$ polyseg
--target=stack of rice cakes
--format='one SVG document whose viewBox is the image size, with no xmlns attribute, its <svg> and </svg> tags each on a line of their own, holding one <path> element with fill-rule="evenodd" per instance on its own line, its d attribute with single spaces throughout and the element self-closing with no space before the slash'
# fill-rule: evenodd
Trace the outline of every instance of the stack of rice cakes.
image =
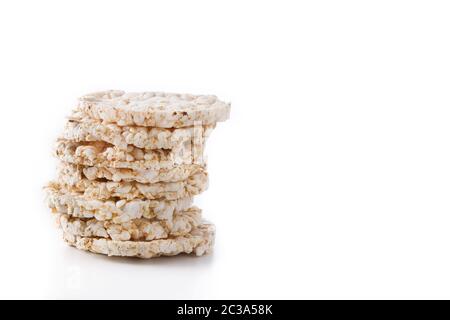
<svg viewBox="0 0 450 320">
<path fill-rule="evenodd" d="M 112 256 L 124 256 L 146 258 L 176 255 L 182 253 L 202 255 L 211 251 L 214 241 L 215 227 L 203 220 L 201 210 L 193 205 L 193 197 L 204 191 L 208 185 L 208 178 L 203 151 L 206 139 L 217 123 L 229 119 L 230 105 L 219 100 L 214 96 L 199 96 L 183 94 L 172 94 L 156 92 L 126 93 L 122 91 L 108 91 L 90 94 L 80 98 L 77 106 L 70 116 L 63 133 L 56 143 L 56 156 L 60 161 L 56 180 L 49 183 L 47 189 L 49 207 L 57 217 L 57 221 L 63 232 L 63 238 L 67 243 L 80 249 Z"/>
</svg>

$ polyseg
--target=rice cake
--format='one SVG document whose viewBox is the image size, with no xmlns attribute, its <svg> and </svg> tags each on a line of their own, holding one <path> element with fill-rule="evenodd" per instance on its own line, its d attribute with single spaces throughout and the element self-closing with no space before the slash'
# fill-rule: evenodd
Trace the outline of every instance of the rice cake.
<svg viewBox="0 0 450 320">
<path fill-rule="evenodd" d="M 195 228 L 201 224 L 201 210 L 195 207 L 189 209 L 175 214 L 172 219 L 168 220 L 148 219 L 145 218 L 135 219 L 122 223 L 115 223 L 111 221 L 100 221 L 96 219 L 87 219 L 75 218 L 65 214 L 56 213 L 56 221 L 63 231 L 76 236 L 105 238 L 115 240 L 128 241 L 126 240 L 141 241 L 148 241 L 176 236 L 182 236 L 188 234 Z"/>
<path fill-rule="evenodd" d="M 70 245 L 82 250 L 93 252 L 110 256 L 135 257 L 142 258 L 152 258 L 162 256 L 174 256 L 182 253 L 193 254 L 197 256 L 201 256 L 210 252 L 214 244 L 215 232 L 215 228 L 213 224 L 203 223 L 187 235 L 165 239 L 161 239 L 150 241 L 120 241 L 94 237 L 83 237 L 74 235 L 67 232 L 63 232 L 63 239 Z"/>
<path fill-rule="evenodd" d="M 163 149 L 147 150 L 131 146 L 126 150 L 122 150 L 108 143 L 99 141 L 91 142 L 76 142 L 59 139 L 56 144 L 55 154 L 61 161 L 79 165 L 114 168 L 147 169 L 170 169 L 180 165 L 191 164 L 195 164 L 202 165 L 204 160 L 203 157 L 203 147 L 195 148 L 191 148 L 191 145 L 172 150 Z"/>
<path fill-rule="evenodd" d="M 178 128 L 199 125 L 213 125 L 217 122 L 224 121 L 229 118 L 230 110 L 230 104 L 219 100 L 215 95 L 197 95 L 156 92 L 133 92 L 127 93 L 123 91 L 115 90 L 110 90 L 88 94 L 79 98 L 76 110 L 82 112 L 91 118 L 108 122 L 116 123 L 122 126 L 133 125 L 166 128 Z"/>
<path fill-rule="evenodd" d="M 105 141 L 123 150 L 127 149 L 129 145 L 144 149 L 174 149 L 189 143 L 197 147 L 203 146 L 215 125 L 185 127 L 183 128 L 163 128 L 135 126 L 120 126 L 114 123 L 107 123 L 98 120 L 87 118 L 79 113 L 71 115 L 60 138 L 77 142 L 86 141 Z"/>
<path fill-rule="evenodd" d="M 59 164 L 58 171 L 64 171 L 68 175 L 72 176 L 74 182 L 84 178 L 91 180 L 104 179 L 117 182 L 124 181 L 135 181 L 141 183 L 174 182 L 183 181 L 201 170 L 206 171 L 206 165 L 199 165 L 195 164 L 187 165 L 182 165 L 168 169 L 153 169 L 155 168 L 143 169 L 117 168 L 100 167 L 77 165 L 63 162 Z"/>
<path fill-rule="evenodd" d="M 126 181 L 121 182 L 92 180 L 82 177 L 78 179 L 64 170 L 60 170 L 58 176 L 57 181 L 50 182 L 49 185 L 67 190 L 68 191 L 81 193 L 83 195 L 90 198 L 95 198 L 99 200 L 105 200 L 113 197 L 117 197 L 128 200 L 145 198 L 148 199 L 160 199 L 173 200 L 187 197 L 191 197 L 199 194 L 206 190 L 208 186 L 208 176 L 205 170 L 200 170 L 194 173 L 185 180 L 181 181 L 173 182 L 141 183 L 133 181 L 128 182 Z"/>
<path fill-rule="evenodd" d="M 101 200 L 88 198 L 78 193 L 67 193 L 53 186 L 47 186 L 47 202 L 52 211 L 80 218 L 95 218 L 102 221 L 107 220 L 111 220 L 115 223 L 123 223 L 134 219 L 143 218 L 157 218 L 163 220 L 167 220 L 172 219 L 174 213 L 186 210 L 191 206 L 193 201 L 192 197 L 188 197 L 174 200 L 147 200 L 135 199 L 130 201 L 123 199 L 117 200 L 113 198 L 109 200 Z"/>
</svg>

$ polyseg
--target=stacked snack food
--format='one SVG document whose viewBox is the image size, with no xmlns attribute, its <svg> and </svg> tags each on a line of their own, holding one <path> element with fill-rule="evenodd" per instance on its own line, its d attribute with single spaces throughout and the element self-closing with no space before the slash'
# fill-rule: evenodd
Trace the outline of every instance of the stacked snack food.
<svg viewBox="0 0 450 320">
<path fill-rule="evenodd" d="M 60 161 L 56 180 L 46 186 L 49 207 L 56 216 L 66 242 L 80 249 L 112 256 L 132 256 L 146 258 L 184 253 L 202 255 L 209 252 L 213 247 L 215 226 L 203 220 L 201 210 L 192 205 L 194 196 L 204 191 L 209 186 L 204 153 L 205 141 L 217 122 L 229 119 L 230 105 L 219 100 L 214 96 L 201 96 L 155 92 L 127 93 L 120 91 L 105 91 L 84 96 L 80 98 L 56 144 L 56 155 Z"/>
</svg>

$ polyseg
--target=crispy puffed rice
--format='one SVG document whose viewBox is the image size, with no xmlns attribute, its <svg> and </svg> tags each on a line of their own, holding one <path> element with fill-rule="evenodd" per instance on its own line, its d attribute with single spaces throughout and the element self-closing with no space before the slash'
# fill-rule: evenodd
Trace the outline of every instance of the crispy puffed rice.
<svg viewBox="0 0 450 320">
<path fill-rule="evenodd" d="M 57 184 L 63 189 L 80 193 L 87 197 L 101 200 L 105 200 L 113 197 L 117 197 L 129 200 L 138 198 L 175 200 L 180 198 L 191 197 L 199 194 L 206 190 L 208 186 L 208 174 L 202 169 L 200 169 L 185 180 L 176 182 L 141 183 L 137 182 L 125 182 L 104 181 L 90 180 L 85 178 L 75 179 L 73 175 L 67 173 L 66 170 L 60 170 L 57 181 L 48 183 L 53 186 Z"/>
<path fill-rule="evenodd" d="M 87 118 L 87 114 L 80 118 L 80 113 L 71 115 L 61 136 L 64 139 L 78 142 L 85 141 L 105 141 L 123 150 L 127 150 L 129 145 L 144 149 L 174 149 L 182 147 L 191 146 L 191 148 L 203 148 L 205 142 L 214 128 L 214 125 L 188 127 L 184 128 L 162 128 L 150 127 L 128 126 L 122 126 L 112 123 L 107 123 L 98 120 Z"/>
<path fill-rule="evenodd" d="M 111 220 L 115 223 L 123 223 L 133 219 L 146 218 L 157 218 L 161 220 L 170 220 L 175 212 L 187 210 L 192 204 L 192 197 L 188 197 L 175 200 L 144 200 L 140 199 L 128 200 L 123 199 L 117 200 L 113 198 L 109 200 L 90 199 L 78 193 L 66 193 L 53 185 L 46 188 L 48 205 L 54 213 L 61 213 L 80 218 L 94 218 L 101 221 L 107 220 Z"/>
<path fill-rule="evenodd" d="M 215 231 L 215 227 L 211 224 L 203 223 L 188 234 L 187 235 L 164 239 L 160 239 L 151 241 L 125 241 L 111 240 L 102 238 L 90 237 L 83 237 L 74 235 L 68 232 L 63 232 L 63 238 L 68 244 L 82 250 L 89 251 L 95 253 L 104 254 L 110 256 L 116 256 L 150 258 L 161 256 L 172 256 L 183 253 L 199 256 L 209 253 L 212 249 L 214 243 Z"/>
<path fill-rule="evenodd" d="M 116 123 L 123 126 L 130 125 L 147 126 L 165 128 L 177 128 L 198 125 L 212 125 L 220 121 L 224 121 L 229 118 L 230 108 L 230 104 L 218 100 L 216 96 L 210 95 L 199 95 L 153 92 L 127 93 L 123 91 L 113 90 L 108 91 L 98 92 L 80 97 L 76 111 L 77 110 L 86 114 L 91 118 Z"/>
<path fill-rule="evenodd" d="M 134 219 L 127 222 L 118 224 L 111 221 L 101 221 L 94 219 L 85 219 L 75 218 L 65 214 L 56 213 L 57 222 L 63 231 L 77 236 L 90 237 L 97 237 L 123 241 L 131 240 L 136 241 L 148 241 L 176 236 L 182 236 L 188 234 L 201 223 L 201 210 L 193 206 L 192 208 L 175 214 L 171 220 L 145 219 L 147 218 Z"/>
<path fill-rule="evenodd" d="M 129 145 L 127 150 L 122 150 L 108 143 L 100 141 L 90 142 L 76 142 L 65 140 L 57 140 L 55 154 L 62 161 L 70 163 L 91 166 L 118 168 L 143 169 L 166 169 L 185 164 L 203 164 L 203 147 L 198 149 L 191 149 L 190 146 L 186 148 L 179 148 L 172 150 L 162 149 L 150 150 L 146 150 Z"/>
<path fill-rule="evenodd" d="M 68 175 L 72 176 L 73 182 L 74 184 L 84 178 L 91 180 L 104 179 L 117 182 L 124 181 L 136 181 L 140 183 L 174 182 L 186 180 L 190 176 L 199 171 L 207 169 L 205 165 L 198 165 L 194 164 L 190 165 L 182 165 L 169 169 L 139 169 L 117 168 L 99 167 L 76 165 L 64 162 L 59 164 L 58 171 L 64 171 Z"/>
</svg>

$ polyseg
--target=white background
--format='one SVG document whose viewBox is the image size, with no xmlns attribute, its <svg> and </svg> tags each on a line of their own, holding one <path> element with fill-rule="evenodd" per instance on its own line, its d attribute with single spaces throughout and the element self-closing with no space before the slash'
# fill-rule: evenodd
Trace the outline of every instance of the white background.
<svg viewBox="0 0 450 320">
<path fill-rule="evenodd" d="M 435 298 L 450 298 L 450 3 L 446 1 L 74 1 L 1 1 L 0 6 L 0 106 L 1 167 L 0 298 Z M 195 200 L 218 228 L 215 252 L 205 258 L 183 257 L 142 260 L 112 258 L 81 252 L 64 244 L 43 201 L 42 185 L 55 176 L 56 160 L 51 157 L 52 146 L 78 96 L 103 89 L 152 90 L 215 94 L 232 104 L 231 120 L 219 124 L 208 143 L 210 189 Z"/>
</svg>

